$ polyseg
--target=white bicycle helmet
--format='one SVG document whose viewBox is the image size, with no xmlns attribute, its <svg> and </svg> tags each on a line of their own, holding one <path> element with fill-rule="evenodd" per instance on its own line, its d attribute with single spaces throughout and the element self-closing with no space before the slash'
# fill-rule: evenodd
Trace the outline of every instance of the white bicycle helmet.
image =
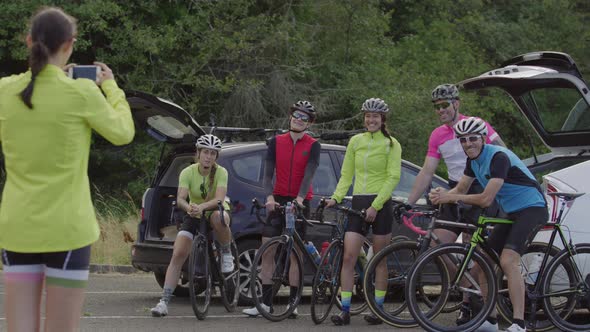
<svg viewBox="0 0 590 332">
<path fill-rule="evenodd" d="M 459 99 L 459 91 L 455 85 L 451 84 L 444 84 L 437 86 L 432 92 L 432 102 L 434 102 L 440 100 L 448 100 Z"/>
<path fill-rule="evenodd" d="M 378 98 L 369 98 L 362 104 L 361 111 L 364 112 L 370 112 L 385 113 L 389 112 L 389 110 L 388 106 L 382 99 Z"/>
<path fill-rule="evenodd" d="M 196 145 L 197 149 L 201 148 L 205 148 L 210 149 L 217 151 L 221 151 L 222 145 L 221 140 L 217 137 L 211 134 L 201 135 L 197 140 Z"/>
<path fill-rule="evenodd" d="M 461 120 L 456 124 L 454 125 L 454 129 L 456 137 L 464 136 L 465 135 L 471 134 L 488 135 L 488 130 L 486 124 L 482 119 L 475 117 L 470 117 Z"/>
</svg>

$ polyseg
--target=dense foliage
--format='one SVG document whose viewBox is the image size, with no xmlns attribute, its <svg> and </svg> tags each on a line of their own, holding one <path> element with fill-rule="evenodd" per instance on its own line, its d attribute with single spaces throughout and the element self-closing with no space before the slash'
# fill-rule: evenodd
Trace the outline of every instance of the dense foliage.
<svg viewBox="0 0 590 332">
<path fill-rule="evenodd" d="M 229 126 L 285 126 L 287 106 L 298 99 L 309 99 L 320 111 L 319 122 L 315 129 L 353 129 L 362 126 L 358 110 L 363 100 L 370 97 L 380 97 L 387 101 L 393 111 L 388 120 L 389 128 L 402 144 L 404 159 L 422 164 L 430 131 L 438 124 L 428 100 L 430 92 L 437 84 L 460 81 L 498 66 L 502 61 L 519 54 L 539 50 L 551 50 L 569 53 L 586 74 L 590 66 L 589 2 L 580 0 L 457 0 L 220 0 L 166 1 L 150 0 L 24 1 L 0 3 L 0 77 L 27 69 L 27 53 L 23 42 L 28 18 L 41 5 L 59 5 L 79 20 L 78 39 L 72 61 L 83 65 L 99 59 L 112 67 L 121 86 L 127 89 L 142 90 L 171 100 L 187 109 L 199 122 L 206 123 L 213 113 L 219 124 Z M 159 155 L 160 145 L 139 134 L 134 144 L 115 149 L 100 139 L 95 139 L 89 173 L 99 191 L 117 196 L 125 189 L 137 200 L 151 177 Z M 530 155 L 529 141 L 522 137 L 531 136 L 538 151 L 541 145 L 508 98 L 497 91 L 492 93 L 493 98 L 464 94 L 462 100 L 462 112 L 482 116 L 493 124 L 510 147 L 523 157 Z"/>
</svg>

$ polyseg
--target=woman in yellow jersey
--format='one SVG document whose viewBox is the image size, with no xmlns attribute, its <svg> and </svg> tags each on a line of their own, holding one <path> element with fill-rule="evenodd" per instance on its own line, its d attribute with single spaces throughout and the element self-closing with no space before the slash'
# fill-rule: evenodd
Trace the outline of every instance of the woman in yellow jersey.
<svg viewBox="0 0 590 332">
<path fill-rule="evenodd" d="M 76 24 L 74 19 L 57 8 L 44 8 L 33 16 L 26 42 L 29 49 L 30 71 L 0 80 L 0 139 L 4 155 L 7 176 L 0 209 L 0 245 L 4 270 L 5 309 L 8 331 L 39 331 L 40 325 L 41 301 L 44 283 L 46 290 L 45 317 L 45 331 L 78 331 L 88 273 L 90 254 L 90 245 L 98 239 L 99 231 L 91 199 L 87 170 L 92 129 L 115 145 L 128 144 L 134 137 L 134 126 L 130 110 L 123 91 L 117 87 L 112 71 L 103 63 L 94 63 L 102 69 L 96 82 L 85 79 L 74 80 L 67 77 L 63 69 L 69 60 L 76 37 Z"/>
<path fill-rule="evenodd" d="M 167 269 L 162 296 L 159 302 L 151 311 L 153 317 L 160 317 L 168 315 L 168 305 L 179 279 L 182 267 L 189 255 L 193 238 L 197 230 L 199 220 L 202 216 L 202 212 L 215 208 L 219 201 L 224 201 L 227 193 L 228 174 L 226 169 L 221 166 L 217 165 L 216 161 L 222 148 L 222 144 L 219 138 L 210 134 L 199 136 L 196 144 L 197 152 L 196 158 L 197 163 L 187 167 L 180 172 L 177 196 L 177 206 L 186 212 L 181 229 L 175 240 L 171 261 Z M 221 216 L 219 211 L 208 212 L 207 217 L 220 244 L 221 259 L 221 267 L 222 273 L 230 273 L 236 268 L 231 251 L 231 233 L 230 226 L 229 205 L 224 203 L 224 225 L 221 221 Z"/>
<path fill-rule="evenodd" d="M 352 201 L 352 208 L 357 210 L 366 209 L 366 216 L 365 220 L 350 214 L 344 241 L 343 265 L 341 271 L 341 291 L 342 313 L 331 318 L 334 325 L 348 325 L 350 321 L 350 303 L 354 281 L 354 268 L 367 232 L 367 228 L 372 227 L 373 237 L 373 249 L 375 254 L 390 243 L 393 218 L 391 196 L 400 179 L 401 165 L 401 147 L 397 140 L 391 136 L 386 128 L 386 114 L 390 111 L 386 103 L 378 98 L 369 98 L 363 104 L 361 110 L 364 114 L 364 122 L 367 132 L 355 135 L 349 140 L 341 172 L 341 176 L 332 198 L 327 201 L 327 207 L 332 206 L 342 201 L 352 183 L 353 176 L 355 180 Z M 377 303 L 382 305 L 386 290 L 387 267 L 383 264 L 377 268 L 375 299 Z M 364 318 L 371 325 L 382 323 L 376 316 L 369 315 Z"/>
</svg>

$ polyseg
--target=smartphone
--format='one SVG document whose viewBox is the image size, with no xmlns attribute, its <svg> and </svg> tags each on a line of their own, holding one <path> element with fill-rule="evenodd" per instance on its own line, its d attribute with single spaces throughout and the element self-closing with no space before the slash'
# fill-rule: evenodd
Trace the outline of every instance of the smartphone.
<svg viewBox="0 0 590 332">
<path fill-rule="evenodd" d="M 68 72 L 68 76 L 73 79 L 84 78 L 89 79 L 96 82 L 99 74 L 101 70 L 99 66 L 91 65 L 80 65 L 69 68 Z"/>
</svg>

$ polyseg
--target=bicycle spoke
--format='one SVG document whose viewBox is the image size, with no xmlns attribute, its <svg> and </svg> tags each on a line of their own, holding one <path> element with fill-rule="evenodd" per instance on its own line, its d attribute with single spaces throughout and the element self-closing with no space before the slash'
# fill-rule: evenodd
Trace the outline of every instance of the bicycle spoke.
<svg viewBox="0 0 590 332">
<path fill-rule="evenodd" d="M 588 312 L 590 309 L 590 244 L 579 244 L 574 251 L 574 256 L 570 256 L 567 251 L 562 252 L 551 262 L 547 268 L 546 275 L 543 281 L 543 293 L 544 297 L 543 302 L 547 312 L 557 327 L 563 330 L 578 331 L 586 331 L 590 330 L 590 323 L 588 319 Z M 582 272 L 581 275 L 577 271 Z"/>
<path fill-rule="evenodd" d="M 472 257 L 473 265 L 471 270 L 467 270 L 456 286 L 454 282 L 460 269 L 458 262 L 462 262 L 462 257 L 466 252 L 465 245 L 447 244 L 431 249 L 418 259 L 410 271 L 408 285 L 406 289 L 408 308 L 414 317 L 424 329 L 439 331 L 470 331 L 476 328 L 482 323 L 492 310 L 496 295 L 495 276 L 493 271 L 489 264 L 481 255 L 474 253 Z M 472 309 L 472 317 L 468 322 L 457 321 L 457 312 L 445 312 L 443 308 L 459 307 L 462 301 L 470 301 Z M 433 273 L 434 268 L 442 264 L 446 267 L 448 274 Z M 481 269 L 482 273 L 475 277 L 473 271 L 476 267 Z M 466 277 L 471 273 L 471 278 Z"/>
<path fill-rule="evenodd" d="M 312 288 L 311 309 L 312 320 L 317 324 L 322 323 L 328 316 L 332 307 L 335 302 L 339 286 L 339 280 L 340 266 L 342 259 L 342 244 L 337 241 L 331 244 L 321 258 L 318 270 L 315 275 Z"/>
</svg>

